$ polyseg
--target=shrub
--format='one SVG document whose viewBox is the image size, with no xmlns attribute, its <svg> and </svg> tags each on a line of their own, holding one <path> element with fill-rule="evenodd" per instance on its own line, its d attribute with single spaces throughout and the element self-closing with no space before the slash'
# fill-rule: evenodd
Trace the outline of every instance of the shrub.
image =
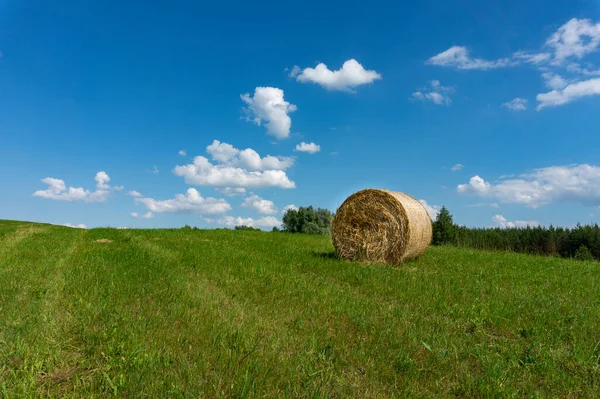
<svg viewBox="0 0 600 399">
<path fill-rule="evenodd" d="M 574 258 L 580 260 L 589 261 L 587 260 L 592 260 L 594 259 L 592 254 L 590 250 L 584 245 L 582 245 L 576 250 Z"/>
</svg>

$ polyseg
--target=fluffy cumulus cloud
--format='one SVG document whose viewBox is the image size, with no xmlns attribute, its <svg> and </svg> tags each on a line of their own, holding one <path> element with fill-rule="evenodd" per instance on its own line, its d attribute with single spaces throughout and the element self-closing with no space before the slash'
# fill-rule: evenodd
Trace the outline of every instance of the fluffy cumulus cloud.
<svg viewBox="0 0 600 399">
<path fill-rule="evenodd" d="M 256 87 L 252 98 L 249 93 L 241 95 L 241 99 L 247 104 L 245 110 L 248 115 L 248 119 L 260 126 L 264 124 L 267 129 L 267 134 L 273 135 L 278 139 L 284 139 L 289 137 L 292 122 L 289 114 L 297 110 L 295 105 L 284 100 L 284 90 L 273 87 Z"/>
<path fill-rule="evenodd" d="M 313 142 L 309 143 L 301 142 L 300 144 L 296 145 L 295 150 L 296 151 L 301 152 L 305 152 L 311 154 L 313 154 L 320 151 L 321 150 L 320 145 L 318 145 Z"/>
<path fill-rule="evenodd" d="M 520 203 L 534 208 L 553 202 L 576 202 L 591 206 L 596 206 L 600 204 L 600 167 L 586 164 L 580 165 L 556 166 L 537 169 L 533 173 L 523 174 L 517 177 L 499 181 L 494 183 L 487 182 L 479 176 L 473 176 L 468 183 L 457 185 L 458 194 L 473 195 L 491 198 L 503 203 Z"/>
<path fill-rule="evenodd" d="M 95 202 L 105 202 L 113 191 L 118 191 L 122 189 L 122 186 L 112 187 L 108 184 L 111 178 L 103 171 L 99 171 L 95 176 L 96 186 L 96 190 L 92 191 L 81 188 L 68 187 L 63 180 L 49 177 L 40 180 L 48 186 L 46 190 L 38 190 L 31 195 L 43 198 L 55 200 L 72 201 L 82 201 L 90 203 Z"/>
<path fill-rule="evenodd" d="M 514 61 L 508 58 L 504 58 L 490 61 L 478 58 L 474 58 L 470 57 L 468 48 L 461 46 L 454 46 L 430 58 L 427 63 L 433 65 L 451 67 L 468 70 L 473 69 L 485 70 L 505 67 L 514 65 Z"/>
<path fill-rule="evenodd" d="M 86 225 L 84 224 L 77 224 L 77 225 L 69 223 L 64 224 L 61 226 L 64 226 L 72 228 L 87 229 Z"/>
<path fill-rule="evenodd" d="M 426 200 L 422 199 L 418 201 L 424 206 L 432 220 L 435 220 L 440 211 L 441 207 L 437 205 L 429 205 Z"/>
<path fill-rule="evenodd" d="M 145 205 L 150 212 L 159 213 L 167 212 L 172 213 L 193 213 L 201 215 L 212 215 L 221 214 L 231 210 L 231 206 L 223 199 L 207 198 L 202 197 L 196 189 L 190 187 L 185 194 L 177 194 L 174 199 L 162 200 L 158 200 L 151 198 L 140 197 L 135 199 L 135 202 Z"/>
<path fill-rule="evenodd" d="M 294 165 L 294 159 L 290 157 L 273 156 L 269 155 L 263 158 L 254 150 L 250 148 L 240 150 L 227 143 L 223 143 L 214 139 L 213 143 L 206 148 L 207 152 L 211 155 L 212 160 L 233 166 L 245 168 L 251 170 L 284 170 Z"/>
<path fill-rule="evenodd" d="M 264 214 L 270 214 L 272 215 L 277 213 L 278 211 L 273 202 L 269 200 L 264 199 L 257 195 L 252 195 L 245 198 L 241 206 L 245 208 L 251 209 L 259 213 Z"/>
<path fill-rule="evenodd" d="M 181 156 L 186 156 L 187 154 L 185 150 L 181 150 L 177 153 Z"/>
<path fill-rule="evenodd" d="M 183 177 L 186 183 L 201 186 L 209 186 L 223 189 L 231 194 L 236 194 L 235 190 L 246 189 L 254 189 L 272 187 L 287 189 L 294 188 L 296 184 L 289 179 L 284 169 L 291 167 L 294 162 L 293 158 L 273 156 L 260 157 L 258 153 L 252 149 L 239 150 L 228 144 L 216 140 L 206 148 L 215 164 L 211 163 L 205 156 L 197 156 L 191 164 L 176 166 L 173 171 L 175 175 Z"/>
<path fill-rule="evenodd" d="M 150 212 L 142 213 L 144 214 L 140 214 L 137 212 L 132 212 L 130 215 L 135 218 L 142 219 L 149 219 L 154 217 L 153 213 L 149 211 Z"/>
<path fill-rule="evenodd" d="M 462 170 L 464 167 L 464 165 L 463 165 L 459 163 L 460 164 L 456 164 L 451 167 L 450 170 L 453 172 Z"/>
<path fill-rule="evenodd" d="M 366 70 L 356 59 L 351 59 L 344 62 L 341 68 L 337 70 L 330 70 L 325 63 L 320 63 L 314 68 L 306 68 L 300 72 L 300 68 L 294 67 L 290 76 L 295 77 L 297 81 L 304 83 L 316 83 L 329 90 L 334 90 L 352 92 L 357 87 L 363 85 L 372 83 L 376 80 L 382 79 L 382 76 L 374 70 Z"/>
<path fill-rule="evenodd" d="M 431 102 L 438 105 L 450 105 L 451 101 L 450 95 L 455 89 L 451 87 L 442 86 L 438 80 L 434 80 L 430 82 L 428 87 L 424 87 L 413 93 L 410 98 L 411 100 L 416 101 Z"/>
<path fill-rule="evenodd" d="M 492 217 L 493 222 L 493 226 L 503 228 L 522 228 L 539 226 L 541 224 L 537 221 L 527 221 L 517 220 L 513 222 L 508 220 L 502 215 L 496 215 Z"/>
<path fill-rule="evenodd" d="M 293 210 L 297 211 L 299 208 L 293 204 L 290 204 L 283 207 L 282 212 L 283 214 L 287 213 L 288 210 Z"/>
<path fill-rule="evenodd" d="M 563 89 L 559 90 L 553 90 L 549 92 L 536 95 L 539 103 L 536 110 L 540 110 L 547 107 L 553 107 L 569 103 L 580 98 L 600 94 L 600 78 L 596 78 L 570 84 Z"/>
<path fill-rule="evenodd" d="M 226 216 L 218 220 L 219 224 L 229 227 L 242 226 L 242 225 L 249 226 L 262 229 L 271 229 L 275 227 L 281 228 L 281 221 L 273 216 L 267 216 L 256 219 L 239 217 Z"/>
<path fill-rule="evenodd" d="M 528 108 L 527 107 L 528 100 L 527 100 L 523 98 L 516 98 L 508 102 L 506 102 L 502 104 L 502 106 L 511 110 L 516 111 L 524 111 Z"/>
</svg>

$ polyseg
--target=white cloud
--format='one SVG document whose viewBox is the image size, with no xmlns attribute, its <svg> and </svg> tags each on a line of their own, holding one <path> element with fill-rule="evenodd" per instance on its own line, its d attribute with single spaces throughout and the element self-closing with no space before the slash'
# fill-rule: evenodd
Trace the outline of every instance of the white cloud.
<svg viewBox="0 0 600 399">
<path fill-rule="evenodd" d="M 468 48 L 461 46 L 454 46 L 437 55 L 430 58 L 427 62 L 428 64 L 441 66 L 452 67 L 465 70 L 474 69 L 484 70 L 512 66 L 515 62 L 509 58 L 505 58 L 491 61 L 475 58 L 470 58 Z"/>
<path fill-rule="evenodd" d="M 524 52 L 520 51 L 513 54 L 513 58 L 517 59 L 522 60 L 527 63 L 533 64 L 537 65 L 546 62 L 551 59 L 552 55 L 549 53 L 543 52 L 545 53 L 532 53 Z"/>
<path fill-rule="evenodd" d="M 157 165 L 153 165 L 153 169 L 152 169 L 151 173 L 156 174 L 160 173 L 159 172 L 159 169 L 155 166 Z"/>
<path fill-rule="evenodd" d="M 149 219 L 154 217 L 153 213 L 149 211 L 143 214 L 139 214 L 136 212 L 132 212 L 130 215 L 135 218 L 142 219 Z"/>
<path fill-rule="evenodd" d="M 174 170 L 175 175 L 183 177 L 186 183 L 201 186 L 240 188 L 261 188 L 274 187 L 286 189 L 295 188 L 295 183 L 289 179 L 285 171 L 279 170 L 267 170 L 263 172 L 255 171 L 251 171 L 226 165 L 213 165 L 205 157 L 197 156 L 192 164 L 188 164 L 183 166 L 176 166 Z"/>
<path fill-rule="evenodd" d="M 111 188 L 108 184 L 110 180 L 110 177 L 103 171 L 101 171 L 96 174 L 95 179 L 97 183 L 97 189 L 102 190 L 107 190 Z"/>
<path fill-rule="evenodd" d="M 568 103 L 582 97 L 596 95 L 600 94 L 600 78 L 595 78 L 570 84 L 561 90 L 553 90 L 549 92 L 537 95 L 537 100 L 539 103 L 536 110 L 540 110 L 547 107 L 552 107 Z"/>
<path fill-rule="evenodd" d="M 177 153 L 181 156 L 186 156 L 187 154 L 185 150 L 181 150 Z"/>
<path fill-rule="evenodd" d="M 284 170 L 294 165 L 294 159 L 289 157 L 272 156 L 268 155 L 263 158 L 253 149 L 248 148 L 239 152 L 239 165 L 251 170 Z"/>
<path fill-rule="evenodd" d="M 509 221 L 502 215 L 495 215 L 492 219 L 494 223 L 494 226 L 502 228 L 518 228 L 535 227 L 541 224 L 537 221 L 524 221 L 518 220 L 513 222 Z"/>
<path fill-rule="evenodd" d="M 283 139 L 289 137 L 291 126 L 291 118 L 288 114 L 297 110 L 296 106 L 284 100 L 284 91 L 278 88 L 270 87 L 256 87 L 253 98 L 248 93 L 241 95 L 241 99 L 248 105 L 245 109 L 248 114 L 249 119 L 259 126 L 264 123 L 267 129 L 267 134 L 273 135 L 278 139 Z"/>
<path fill-rule="evenodd" d="M 303 83 L 309 82 L 316 83 L 329 90 L 333 90 L 346 91 L 350 92 L 358 86 L 371 83 L 382 78 L 380 74 L 373 70 L 367 70 L 358 62 L 354 59 L 346 60 L 340 70 L 331 71 L 324 63 L 320 63 L 314 68 L 305 68 L 299 75 L 295 69 L 292 72 L 296 73 L 296 80 Z"/>
<path fill-rule="evenodd" d="M 175 175 L 184 177 L 186 183 L 202 186 L 209 186 L 222 188 L 228 195 L 242 193 L 241 189 L 274 187 L 283 188 L 295 188 L 295 183 L 289 179 L 284 170 L 293 165 L 294 159 L 289 157 L 267 156 L 263 158 L 255 151 L 249 148 L 241 151 L 228 144 L 215 141 L 207 147 L 207 151 L 215 161 L 221 163 L 214 165 L 206 158 L 202 156 L 195 157 L 193 163 L 181 166 L 176 166 L 173 171 Z"/>
<path fill-rule="evenodd" d="M 294 78 L 296 78 L 302 71 L 300 67 L 296 65 L 290 70 L 289 77 Z"/>
<path fill-rule="evenodd" d="M 111 192 L 117 190 L 121 190 L 123 186 L 115 187 L 109 186 L 110 177 L 103 171 L 99 171 L 95 177 L 97 190 L 91 191 L 81 188 L 67 187 L 63 180 L 48 177 L 40 180 L 49 186 L 46 190 L 38 190 L 31 195 L 48 199 L 68 201 L 84 201 L 89 203 L 96 202 L 105 202 L 108 198 Z"/>
<path fill-rule="evenodd" d="M 133 190 L 126 193 L 130 196 L 135 197 L 142 197 L 143 195 L 139 192 L 135 190 Z"/>
<path fill-rule="evenodd" d="M 289 210 L 296 210 L 296 212 L 299 208 L 293 204 L 290 204 L 283 207 L 282 214 L 284 214 Z"/>
<path fill-rule="evenodd" d="M 459 163 L 460 164 L 457 164 L 451 167 L 450 170 L 454 172 L 457 171 L 462 170 L 464 167 L 464 165 L 463 165 Z"/>
<path fill-rule="evenodd" d="M 257 228 L 268 229 L 275 227 L 281 227 L 281 221 L 273 216 L 262 217 L 258 219 L 227 216 L 226 216 L 217 221 L 218 223 L 229 227 L 241 226 L 242 225 L 249 226 Z"/>
<path fill-rule="evenodd" d="M 226 196 L 232 197 L 233 196 L 242 195 L 246 193 L 246 189 L 245 188 L 237 187 L 226 187 L 222 188 L 216 188 L 215 190 L 220 193 Z"/>
<path fill-rule="evenodd" d="M 222 143 L 218 140 L 214 140 L 212 144 L 206 147 L 206 151 L 210 154 L 212 159 L 216 161 L 224 163 L 228 163 L 239 154 L 240 150 L 227 143 Z"/>
<path fill-rule="evenodd" d="M 571 63 L 566 66 L 566 70 L 569 72 L 586 76 L 595 76 L 600 75 L 600 69 L 594 70 L 594 66 L 590 64 L 589 63 L 589 68 L 593 68 L 591 70 L 586 67 L 582 67 L 580 64 L 576 63 Z"/>
<path fill-rule="evenodd" d="M 434 220 L 436 219 L 441 207 L 436 205 L 430 205 L 423 199 L 419 200 L 419 201 L 424 207 L 427 211 L 431 219 Z"/>
<path fill-rule="evenodd" d="M 224 213 L 231 210 L 231 206 L 223 199 L 207 198 L 203 198 L 197 190 L 193 188 L 189 188 L 185 194 L 177 194 L 174 199 L 164 200 L 156 200 L 152 198 L 136 198 L 136 203 L 141 203 L 145 205 L 149 211 L 159 213 L 165 212 L 178 213 L 194 213 L 202 215 L 212 215 Z"/>
<path fill-rule="evenodd" d="M 79 224 L 75 225 L 70 223 L 66 223 L 66 224 L 61 225 L 64 226 L 72 228 L 87 229 L 86 225 L 84 224 Z"/>
<path fill-rule="evenodd" d="M 581 165 L 555 166 L 537 169 L 532 173 L 519 175 L 517 179 L 501 180 L 494 184 L 487 182 L 479 176 L 475 176 L 470 179 L 469 183 L 458 185 L 456 190 L 460 194 L 469 194 L 496 199 L 502 203 L 519 203 L 535 208 L 553 202 L 576 202 L 591 206 L 597 206 L 600 202 L 600 167 L 586 164 Z"/>
<path fill-rule="evenodd" d="M 428 60 L 428 64 L 465 69 L 478 69 L 483 70 L 520 65 L 524 63 L 530 64 L 540 70 L 545 83 L 552 91 L 538 94 L 537 98 L 538 102 L 537 109 L 566 104 L 580 97 L 596 95 L 600 94 L 600 79 L 589 79 L 600 74 L 600 69 L 589 63 L 583 66 L 573 60 L 579 60 L 592 53 L 597 52 L 600 47 L 600 22 L 593 22 L 588 19 L 581 19 L 573 18 L 561 26 L 546 40 L 543 51 L 535 52 L 520 51 L 513 53 L 510 58 L 502 58 L 490 61 L 476 58 L 471 58 L 466 47 L 454 46 Z M 442 101 L 439 95 L 433 94 L 428 97 L 423 91 L 418 91 L 413 94 L 413 99 L 428 100 L 439 103 Z M 526 110 L 526 105 L 522 102 L 510 102 L 502 105 L 514 110 Z"/>
<path fill-rule="evenodd" d="M 273 202 L 274 201 L 266 200 L 257 195 L 252 195 L 245 198 L 241 206 L 245 208 L 251 209 L 259 213 L 264 214 L 276 214 L 278 211 Z"/>
<path fill-rule="evenodd" d="M 313 154 L 320 151 L 320 145 L 318 145 L 313 142 L 309 143 L 301 142 L 300 144 L 296 145 L 295 150 L 295 151 L 304 152 L 308 153 Z"/>
<path fill-rule="evenodd" d="M 543 74 L 542 72 L 542 77 L 545 81 L 546 86 L 550 88 L 550 89 L 559 90 L 567 86 L 567 82 L 563 77 L 558 74 L 550 72 L 544 72 Z"/>
<path fill-rule="evenodd" d="M 572 57 L 579 59 L 588 54 L 596 51 L 600 44 L 600 23 L 593 24 L 589 19 L 581 19 L 573 18 L 563 25 L 546 41 L 546 45 L 550 47 L 554 50 L 554 63 L 560 63 L 567 58 Z"/>
<path fill-rule="evenodd" d="M 511 110 L 516 111 L 523 111 L 527 109 L 527 106 L 528 100 L 523 98 L 515 98 L 509 102 L 503 103 L 502 106 Z"/>
<path fill-rule="evenodd" d="M 449 105 L 451 101 L 449 94 L 453 92 L 454 88 L 450 87 L 442 86 L 438 80 L 434 80 L 430 82 L 429 87 L 422 88 L 411 95 L 410 99 L 414 101 L 430 101 L 438 105 L 443 105 L 441 104 Z"/>
<path fill-rule="evenodd" d="M 216 139 L 206 149 L 213 160 L 232 166 L 242 167 L 251 170 L 284 170 L 294 165 L 294 159 L 290 157 L 274 156 L 268 155 L 263 158 L 254 150 L 250 148 L 244 150 L 240 150 L 227 143 L 222 143 Z"/>
</svg>

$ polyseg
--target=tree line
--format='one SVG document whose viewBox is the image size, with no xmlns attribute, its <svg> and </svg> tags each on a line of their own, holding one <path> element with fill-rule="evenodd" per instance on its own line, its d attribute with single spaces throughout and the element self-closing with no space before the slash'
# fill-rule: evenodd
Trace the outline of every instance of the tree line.
<svg viewBox="0 0 600 399">
<path fill-rule="evenodd" d="M 600 228 L 598 224 L 588 225 L 578 225 L 572 228 L 538 226 L 521 228 L 468 228 L 464 226 L 457 226 L 453 221 L 453 217 L 447 209 L 443 206 L 433 223 L 433 245 L 451 245 L 479 249 L 508 251 L 544 255 L 558 256 L 585 260 L 600 259 Z"/>
</svg>

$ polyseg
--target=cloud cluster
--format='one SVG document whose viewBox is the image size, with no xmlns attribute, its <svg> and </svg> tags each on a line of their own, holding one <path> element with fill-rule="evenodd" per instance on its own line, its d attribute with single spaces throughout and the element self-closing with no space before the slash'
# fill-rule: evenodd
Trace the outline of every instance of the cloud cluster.
<svg viewBox="0 0 600 399">
<path fill-rule="evenodd" d="M 157 200 L 152 198 L 140 197 L 136 198 L 134 202 L 144 204 L 150 212 L 159 213 L 167 212 L 170 213 L 192 213 L 202 215 L 212 215 L 221 214 L 231 210 L 231 206 L 223 199 L 216 199 L 211 197 L 203 198 L 197 190 L 193 188 L 189 188 L 185 194 L 177 194 L 174 199 L 162 200 Z"/>
<path fill-rule="evenodd" d="M 514 179 L 501 180 L 495 183 L 487 182 L 479 176 L 473 176 L 468 183 L 457 185 L 457 192 L 461 194 L 492 198 L 502 203 L 514 203 L 523 204 L 535 208 L 552 202 L 576 202 L 589 206 L 596 206 L 600 204 L 600 167 L 584 164 L 581 165 L 555 166 L 537 169 L 532 173 L 521 175 Z"/>
<path fill-rule="evenodd" d="M 422 101 L 424 102 L 429 101 L 435 104 L 440 105 L 450 105 L 451 101 L 449 94 L 453 92 L 454 88 L 450 87 L 442 86 L 438 80 L 434 80 L 429 82 L 429 86 L 421 89 L 415 92 L 411 95 L 410 99 L 414 101 Z"/>
<path fill-rule="evenodd" d="M 258 228 L 265 229 L 270 229 L 274 227 L 281 228 L 281 221 L 273 216 L 262 217 L 258 219 L 238 217 L 226 216 L 218 220 L 219 224 L 229 227 L 241 226 L 242 225 Z"/>
<path fill-rule="evenodd" d="M 263 158 L 255 151 L 251 149 L 242 150 L 236 149 L 232 145 L 215 140 L 212 144 L 207 147 L 207 151 L 217 164 L 213 164 L 205 156 L 197 156 L 191 164 L 176 166 L 173 171 L 175 175 L 183 177 L 186 183 L 201 186 L 208 186 L 221 188 L 235 194 L 235 190 L 246 189 L 255 189 L 272 187 L 286 189 L 295 188 L 295 183 L 288 178 L 285 169 L 292 166 L 294 162 L 292 158 L 269 156 Z"/>
<path fill-rule="evenodd" d="M 587 55 L 597 52 L 600 47 L 600 22 L 595 23 L 588 19 L 581 19 L 573 18 L 561 26 L 545 41 L 543 50 L 536 52 L 517 51 L 509 57 L 490 61 L 471 57 L 467 48 L 462 46 L 454 46 L 445 51 L 430 58 L 427 64 L 462 69 L 472 69 L 485 70 L 516 66 L 524 63 L 532 65 L 539 69 L 546 85 L 550 88 L 550 92 L 538 94 L 536 98 L 538 102 L 536 110 L 563 105 L 580 98 L 600 94 L 600 79 L 591 77 L 600 75 L 600 70 L 592 66 L 582 67 L 578 62 Z M 517 103 L 510 102 L 502 105 L 514 110 L 524 110 L 526 106 L 523 102 Z M 561 73 L 566 73 L 574 75 L 567 79 L 563 77 Z"/>
<path fill-rule="evenodd" d="M 241 95 L 241 100 L 245 102 L 247 106 L 245 110 L 248 115 L 248 119 L 260 126 L 264 124 L 267 129 L 267 134 L 272 135 L 278 139 L 283 139 L 289 137 L 291 126 L 291 117 L 288 115 L 298 109 L 295 105 L 284 100 L 284 90 L 273 87 L 256 87 L 252 97 L 247 93 Z"/>
<path fill-rule="evenodd" d="M 326 64 L 320 63 L 314 68 L 306 68 L 303 70 L 296 66 L 291 71 L 290 76 L 295 77 L 298 82 L 306 83 L 308 82 L 318 84 L 328 90 L 332 90 L 352 92 L 357 87 L 363 85 L 372 83 L 376 80 L 382 79 L 382 76 L 374 70 L 366 70 L 356 59 L 351 59 L 344 62 L 341 68 L 333 71 L 328 68 Z"/>
<path fill-rule="evenodd" d="M 55 200 L 70 201 L 82 201 L 90 203 L 97 202 L 105 202 L 113 191 L 123 190 L 122 186 L 111 187 L 108 183 L 110 182 L 110 177 L 104 171 L 100 171 L 95 175 L 96 186 L 96 190 L 92 191 L 81 188 L 68 187 L 63 180 L 49 177 L 40 180 L 48 185 L 48 189 L 35 191 L 32 195 L 43 198 Z"/>
<path fill-rule="evenodd" d="M 269 155 L 265 157 L 261 158 L 259 154 L 254 150 L 250 148 L 240 150 L 227 143 L 222 143 L 215 139 L 212 144 L 205 149 L 211 156 L 212 160 L 227 164 L 233 166 L 244 168 L 251 170 L 284 170 L 294 165 L 294 159 L 290 157 L 273 156 Z"/>
<path fill-rule="evenodd" d="M 264 199 L 257 195 L 252 195 L 245 198 L 241 206 L 255 211 L 262 214 L 268 214 L 272 215 L 277 213 L 278 211 L 273 202 L 269 200 Z"/>
<path fill-rule="evenodd" d="M 494 227 L 507 228 L 518 228 L 535 227 L 541 224 L 537 221 L 527 221 L 517 220 L 513 222 L 508 220 L 502 215 L 495 215 L 492 219 L 494 224 L 493 225 Z"/>
</svg>

